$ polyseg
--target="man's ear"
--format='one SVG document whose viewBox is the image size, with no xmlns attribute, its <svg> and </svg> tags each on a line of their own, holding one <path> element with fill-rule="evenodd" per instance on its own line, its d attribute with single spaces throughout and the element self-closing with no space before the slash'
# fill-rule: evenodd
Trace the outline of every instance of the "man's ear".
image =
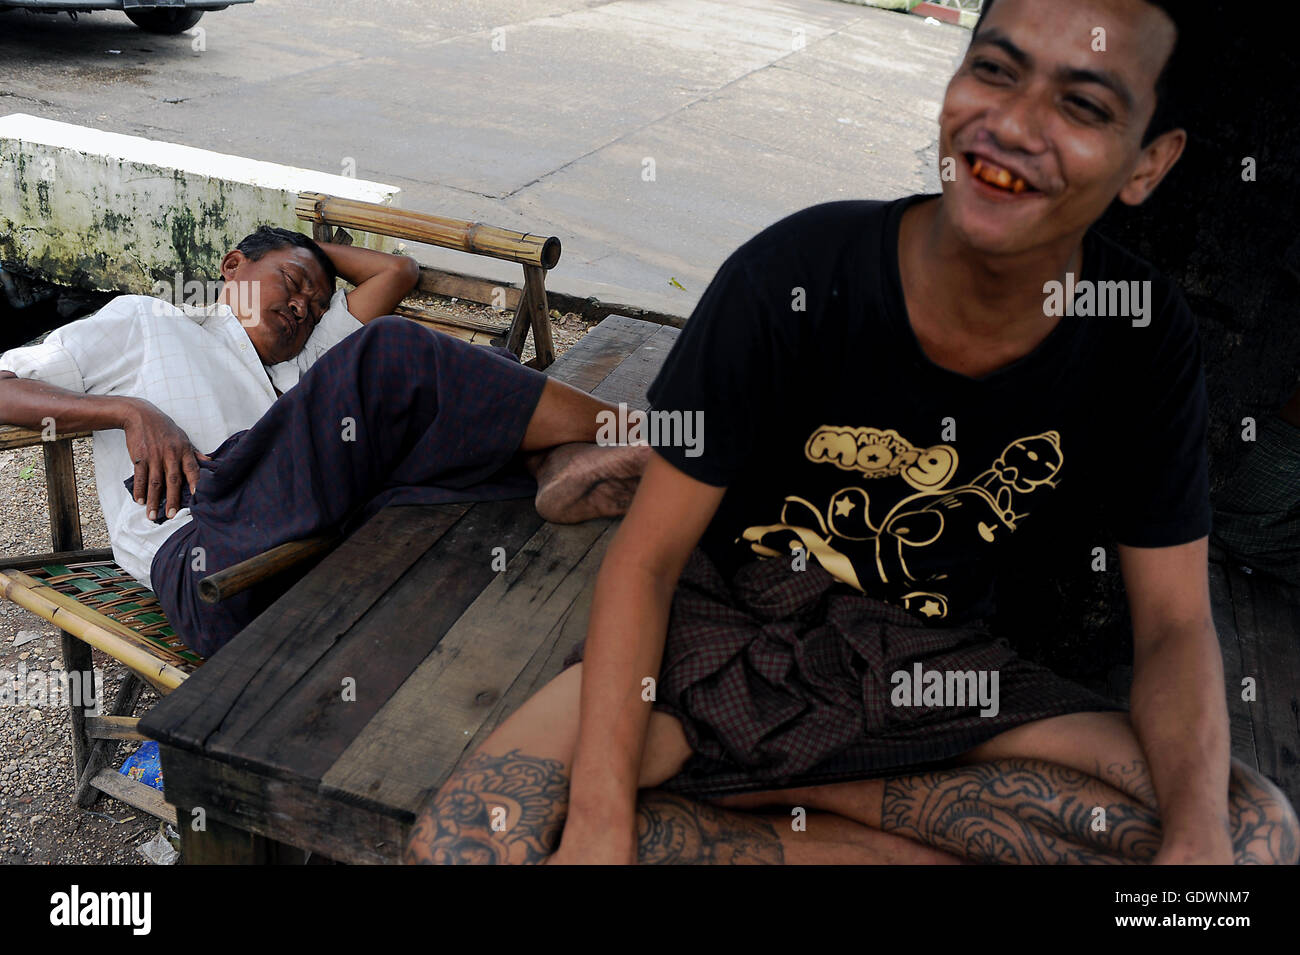
<svg viewBox="0 0 1300 955">
<path fill-rule="evenodd" d="M 241 264 L 247 260 L 245 255 L 238 250 L 231 250 L 223 257 L 220 268 L 222 277 L 227 281 L 232 280 L 237 270 Z"/>
<path fill-rule="evenodd" d="M 1187 135 L 1185 129 L 1179 128 L 1163 133 L 1145 147 L 1132 174 L 1118 195 L 1120 201 L 1131 206 L 1141 205 L 1149 197 L 1181 156 L 1187 143 Z"/>
</svg>

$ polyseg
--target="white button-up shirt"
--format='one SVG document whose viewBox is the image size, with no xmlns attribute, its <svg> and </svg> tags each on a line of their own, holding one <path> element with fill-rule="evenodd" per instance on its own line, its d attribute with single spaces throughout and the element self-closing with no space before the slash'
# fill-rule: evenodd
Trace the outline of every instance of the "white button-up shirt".
<svg viewBox="0 0 1300 955">
<path fill-rule="evenodd" d="M 302 350 L 294 359 L 268 367 L 262 363 L 243 325 L 225 303 L 205 307 L 177 306 L 160 299 L 135 295 L 118 296 L 93 315 L 54 330 L 40 344 L 12 349 L 0 355 L 0 370 L 85 394 L 130 396 L 147 400 L 167 415 L 186 433 L 197 450 L 209 454 L 232 434 L 251 427 L 273 404 L 278 390 L 286 393 L 325 352 L 363 324 L 348 312 L 344 290 L 340 288 Z M 94 431 L 93 444 L 97 489 L 117 563 L 146 587 L 153 557 L 164 541 L 192 519 L 187 507 L 159 525 L 147 520 L 147 507 L 135 503 L 122 482 L 135 472 L 122 430 Z"/>
</svg>

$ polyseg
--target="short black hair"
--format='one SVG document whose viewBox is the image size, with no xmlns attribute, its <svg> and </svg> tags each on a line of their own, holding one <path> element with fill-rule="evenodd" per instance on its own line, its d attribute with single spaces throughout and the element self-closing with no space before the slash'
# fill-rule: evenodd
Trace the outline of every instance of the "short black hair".
<svg viewBox="0 0 1300 955">
<path fill-rule="evenodd" d="M 1176 0 L 1144 0 L 1161 10 L 1174 22 L 1176 28 L 1175 45 L 1155 83 L 1157 103 L 1142 140 L 1142 146 L 1146 146 L 1156 138 L 1166 132 L 1179 127 L 1180 121 L 1170 90 L 1176 85 L 1177 69 L 1181 59 L 1179 55 L 1182 46 L 1186 12 L 1186 0 L 1181 5 L 1181 13 L 1177 12 L 1180 7 Z M 973 40 L 996 0 L 983 0 L 981 13 L 972 33 Z"/>
<path fill-rule="evenodd" d="M 296 247 L 305 249 L 312 253 L 326 274 L 328 286 L 332 289 L 335 285 L 338 274 L 335 266 L 318 244 L 311 238 L 299 232 L 263 224 L 237 244 L 236 250 L 242 253 L 250 260 L 257 261 L 268 252 L 289 247 Z"/>
</svg>

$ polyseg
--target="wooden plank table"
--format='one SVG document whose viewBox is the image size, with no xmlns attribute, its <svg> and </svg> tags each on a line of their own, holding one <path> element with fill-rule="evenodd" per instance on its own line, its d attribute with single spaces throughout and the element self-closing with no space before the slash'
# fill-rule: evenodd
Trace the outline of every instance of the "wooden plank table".
<svg viewBox="0 0 1300 955">
<path fill-rule="evenodd" d="M 561 661 L 584 634 L 595 575 L 615 524 L 607 519 L 564 527 L 544 523 L 529 500 L 386 508 L 361 527 L 200 670 L 141 719 L 140 730 L 160 742 L 168 802 L 176 806 L 187 863 L 295 861 L 307 850 L 344 863 L 396 863 L 418 809 L 464 756 L 526 698 L 559 672 Z M 547 370 L 552 375 L 610 401 L 644 409 L 646 392 L 680 330 L 610 315 Z M 508 556 L 505 572 L 492 570 L 497 546 Z"/>
</svg>

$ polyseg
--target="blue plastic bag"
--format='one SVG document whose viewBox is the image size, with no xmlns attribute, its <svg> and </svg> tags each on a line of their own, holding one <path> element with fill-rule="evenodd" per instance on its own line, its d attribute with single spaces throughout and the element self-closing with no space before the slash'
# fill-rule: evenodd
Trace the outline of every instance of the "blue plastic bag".
<svg viewBox="0 0 1300 955">
<path fill-rule="evenodd" d="M 120 773 L 145 784 L 160 791 L 164 790 L 163 777 L 159 755 L 159 747 L 156 741 L 150 740 L 144 742 L 123 764 L 119 770 Z"/>
</svg>

